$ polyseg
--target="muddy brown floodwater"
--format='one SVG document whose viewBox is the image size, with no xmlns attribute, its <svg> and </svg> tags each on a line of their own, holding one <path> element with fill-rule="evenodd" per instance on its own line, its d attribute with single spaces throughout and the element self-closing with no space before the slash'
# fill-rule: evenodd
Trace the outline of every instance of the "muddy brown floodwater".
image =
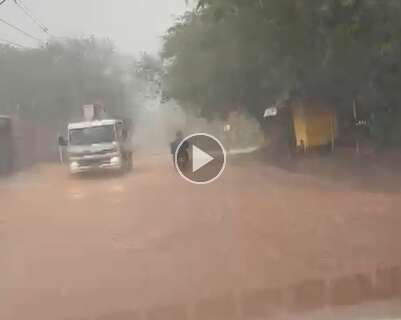
<svg viewBox="0 0 401 320">
<path fill-rule="evenodd" d="M 115 314 L 166 305 L 182 304 L 245 290 L 286 286 L 310 278 L 330 278 L 357 272 L 370 272 L 380 266 L 401 265 L 400 235 L 401 221 L 401 198 L 399 193 L 372 193 L 341 184 L 341 181 L 329 181 L 289 172 L 257 162 L 239 165 L 229 165 L 221 178 L 211 185 L 197 186 L 189 184 L 175 173 L 168 157 L 141 157 L 136 161 L 134 173 L 121 177 L 104 176 L 79 179 L 69 177 L 64 169 L 56 165 L 43 165 L 0 182 L 0 319 L 9 320 L 106 319 L 105 314 Z"/>
</svg>

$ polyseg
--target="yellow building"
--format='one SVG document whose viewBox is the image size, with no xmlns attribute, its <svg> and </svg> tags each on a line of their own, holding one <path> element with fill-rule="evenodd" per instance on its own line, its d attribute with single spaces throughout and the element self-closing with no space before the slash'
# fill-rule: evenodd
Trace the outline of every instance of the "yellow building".
<svg viewBox="0 0 401 320">
<path fill-rule="evenodd" d="M 316 99 L 304 99 L 291 99 L 278 104 L 274 107 L 266 109 L 264 116 L 269 124 L 268 126 L 269 130 L 268 134 L 270 139 L 276 144 L 288 144 L 300 151 L 307 151 L 324 147 L 329 146 L 334 150 L 334 144 L 338 134 L 337 117 L 335 109 L 323 103 Z"/>
<path fill-rule="evenodd" d="M 299 99 L 290 103 L 290 107 L 292 111 L 292 118 L 294 129 L 296 144 L 297 147 L 305 151 L 322 146 L 331 145 L 334 147 L 334 143 L 337 137 L 337 117 L 334 109 L 315 100 L 311 99 Z"/>
</svg>

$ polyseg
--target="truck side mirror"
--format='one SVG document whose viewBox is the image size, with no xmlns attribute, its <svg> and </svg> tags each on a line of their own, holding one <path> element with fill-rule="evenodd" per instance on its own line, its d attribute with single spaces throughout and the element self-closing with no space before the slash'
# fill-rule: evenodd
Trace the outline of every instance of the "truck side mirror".
<svg viewBox="0 0 401 320">
<path fill-rule="evenodd" d="M 66 140 L 63 136 L 59 136 L 58 139 L 58 145 L 61 146 L 67 146 L 68 144 Z"/>
</svg>

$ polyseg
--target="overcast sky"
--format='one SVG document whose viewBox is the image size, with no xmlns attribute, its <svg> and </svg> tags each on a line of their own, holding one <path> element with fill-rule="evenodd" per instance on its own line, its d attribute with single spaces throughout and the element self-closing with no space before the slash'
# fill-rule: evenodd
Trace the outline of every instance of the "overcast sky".
<svg viewBox="0 0 401 320">
<path fill-rule="evenodd" d="M 20 0 L 41 22 L 47 26 L 53 35 L 63 37 L 68 36 L 75 37 L 93 35 L 104 37 L 108 37 L 113 40 L 118 50 L 124 53 L 137 53 L 142 51 L 157 52 L 161 46 L 161 37 L 167 28 L 174 22 L 174 18 L 186 10 L 185 0 Z M 14 3 L 13 0 L 6 0 L 6 3 L 0 6 L 0 17 L 20 27 L 34 36 L 46 39 L 46 35 L 36 26 L 32 22 Z M 5 39 L 29 46 L 37 46 L 37 43 L 6 26 L 0 22 L 0 41 Z"/>
</svg>

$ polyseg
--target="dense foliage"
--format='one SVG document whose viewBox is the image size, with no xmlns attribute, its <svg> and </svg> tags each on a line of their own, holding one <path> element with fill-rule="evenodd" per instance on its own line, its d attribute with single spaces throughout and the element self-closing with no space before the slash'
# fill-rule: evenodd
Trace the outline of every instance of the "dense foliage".
<svg viewBox="0 0 401 320">
<path fill-rule="evenodd" d="M 283 98 L 294 96 L 313 96 L 333 102 L 345 119 L 351 117 L 353 102 L 357 101 L 370 117 L 372 135 L 383 140 L 395 140 L 400 137 L 401 109 L 401 2 L 396 0 L 200 0 L 196 10 L 185 14 L 166 34 L 163 55 L 168 64 L 165 88 L 168 94 L 186 106 L 200 110 L 202 114 L 212 117 L 226 114 L 232 109 L 245 108 L 260 119 L 264 108 Z"/>
<path fill-rule="evenodd" d="M 86 39 L 72 39 L 50 43 L 44 47 L 38 49 L 20 50 L 7 46 L 0 47 L 0 113 L 13 114 L 25 119 L 50 122 L 49 120 L 62 123 L 78 115 L 83 104 L 102 102 L 112 114 L 123 115 L 129 113 L 130 103 L 127 93 L 127 72 L 121 64 L 110 42 L 106 40 L 97 40 L 93 38 Z"/>
</svg>

